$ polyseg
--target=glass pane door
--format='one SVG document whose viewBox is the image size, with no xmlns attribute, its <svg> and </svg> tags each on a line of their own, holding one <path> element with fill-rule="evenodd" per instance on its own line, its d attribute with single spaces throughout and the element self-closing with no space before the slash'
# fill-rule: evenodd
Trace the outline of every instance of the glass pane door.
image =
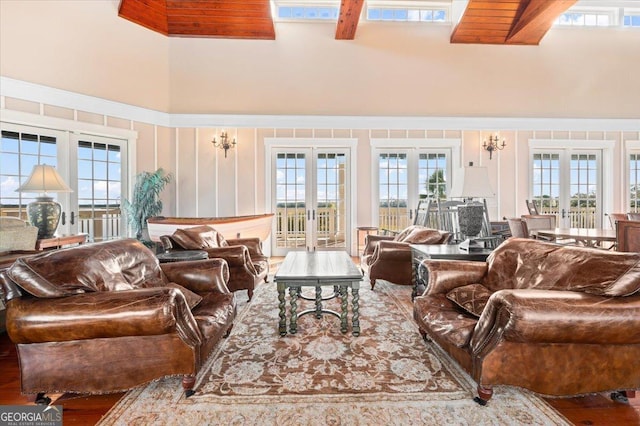
<svg viewBox="0 0 640 426">
<path fill-rule="evenodd" d="M 287 251 L 293 249 L 301 250 L 307 248 L 307 207 L 308 203 L 307 196 L 307 164 L 308 152 L 279 152 L 275 154 L 275 199 L 276 225 L 274 254 L 281 255 Z"/>
<path fill-rule="evenodd" d="M 285 255 L 289 250 L 347 250 L 349 246 L 349 191 L 348 150 L 308 148 L 276 148 L 273 152 L 273 180 L 272 193 L 274 194 L 273 209 L 276 213 L 273 254 L 277 256 Z"/>
<path fill-rule="evenodd" d="M 317 249 L 346 249 L 346 194 L 347 190 L 346 179 L 347 155 L 343 153 L 317 153 L 316 158 L 316 188 L 315 192 L 316 204 L 315 213 L 316 217 L 315 232 L 315 245 Z"/>
<path fill-rule="evenodd" d="M 541 214 L 553 214 L 557 216 L 558 227 L 594 228 L 601 226 L 601 167 L 600 162 L 601 154 L 597 151 L 575 150 L 565 150 L 538 152 L 533 152 L 533 164 L 532 193 Z"/>
<path fill-rule="evenodd" d="M 73 141 L 77 149 L 76 155 L 77 175 L 74 180 L 77 184 L 77 189 L 72 198 L 72 202 L 75 207 L 72 212 L 71 223 L 73 232 L 88 233 L 90 241 L 100 241 L 122 237 L 127 234 L 121 211 L 122 194 L 126 192 L 126 146 L 125 141 L 121 140 L 82 135 Z"/>
<path fill-rule="evenodd" d="M 381 153 L 379 156 L 379 212 L 378 227 L 384 230 L 399 231 L 407 227 L 410 223 L 409 192 L 408 188 L 409 184 L 408 169 L 408 157 L 406 153 Z"/>
</svg>

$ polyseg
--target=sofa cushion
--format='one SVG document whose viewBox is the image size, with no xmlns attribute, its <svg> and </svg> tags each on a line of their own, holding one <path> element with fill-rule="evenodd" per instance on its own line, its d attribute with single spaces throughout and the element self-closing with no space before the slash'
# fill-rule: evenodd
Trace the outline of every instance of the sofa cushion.
<svg viewBox="0 0 640 426">
<path fill-rule="evenodd" d="M 464 311 L 478 318 L 480 317 L 492 293 L 485 287 L 482 284 L 476 283 L 455 288 L 446 294 L 446 298 L 453 302 Z"/>
<path fill-rule="evenodd" d="M 626 296 L 640 291 L 640 253 L 624 253 L 574 246 L 567 246 L 542 242 L 530 239 L 511 238 L 498 247 L 487 259 L 488 272 L 482 284 L 492 292 L 504 289 L 528 289 L 576 291 L 605 296 Z"/>
<path fill-rule="evenodd" d="M 200 250 L 210 248 L 226 247 L 228 244 L 222 235 L 212 227 L 205 225 L 199 226 L 181 229 L 176 230 L 171 237 L 177 243 L 184 249 L 195 250 Z"/>
</svg>

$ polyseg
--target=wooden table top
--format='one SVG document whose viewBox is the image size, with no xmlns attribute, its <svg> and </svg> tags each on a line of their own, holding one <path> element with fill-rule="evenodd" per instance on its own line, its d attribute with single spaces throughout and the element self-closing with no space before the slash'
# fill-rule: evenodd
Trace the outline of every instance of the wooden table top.
<svg viewBox="0 0 640 426">
<path fill-rule="evenodd" d="M 550 229 L 536 230 L 537 235 L 552 237 L 556 237 L 580 239 L 585 239 L 601 241 L 616 241 L 616 231 L 612 229 L 592 228 L 556 228 L 554 229 Z"/>
<path fill-rule="evenodd" d="M 341 251 L 325 251 L 311 252 L 295 251 L 287 254 L 274 277 L 274 281 L 299 280 L 358 280 L 362 279 L 362 274 L 360 270 L 354 263 L 348 253 Z"/>
</svg>

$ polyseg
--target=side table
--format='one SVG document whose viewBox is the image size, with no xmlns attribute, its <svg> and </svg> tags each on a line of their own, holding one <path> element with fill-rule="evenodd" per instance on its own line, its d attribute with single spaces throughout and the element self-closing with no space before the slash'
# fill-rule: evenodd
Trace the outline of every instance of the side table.
<svg viewBox="0 0 640 426">
<path fill-rule="evenodd" d="M 55 236 L 51 238 L 41 239 L 36 240 L 36 250 L 53 249 L 61 248 L 63 246 L 75 244 L 84 244 L 87 240 L 88 235 L 85 233 L 75 234 Z"/>
<path fill-rule="evenodd" d="M 358 255 L 360 256 L 364 249 L 364 248 L 365 247 L 360 245 L 361 237 L 361 233 L 364 232 L 365 234 L 365 242 L 366 240 L 366 236 L 367 236 L 373 233 L 377 234 L 378 232 L 378 227 L 366 226 L 360 226 L 358 227 L 357 228 L 357 243 Z M 362 251 L 361 249 L 362 246 Z"/>
<path fill-rule="evenodd" d="M 412 300 L 421 292 L 423 292 L 428 283 L 427 271 L 420 268 L 422 261 L 426 259 L 441 259 L 456 260 L 479 261 L 485 261 L 494 249 L 485 249 L 473 251 L 468 251 L 460 249 L 458 245 L 452 244 L 429 245 L 421 244 L 411 244 L 412 261 L 412 283 L 413 287 L 412 296 Z"/>
<path fill-rule="evenodd" d="M 183 261 L 202 260 L 208 258 L 208 253 L 203 250 L 176 250 L 157 254 L 157 257 L 160 263 L 177 262 Z"/>
</svg>

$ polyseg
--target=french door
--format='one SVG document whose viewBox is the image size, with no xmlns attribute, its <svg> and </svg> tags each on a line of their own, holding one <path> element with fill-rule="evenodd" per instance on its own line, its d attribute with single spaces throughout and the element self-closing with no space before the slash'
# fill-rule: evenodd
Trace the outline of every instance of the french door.
<svg viewBox="0 0 640 426">
<path fill-rule="evenodd" d="M 552 149 L 532 149 L 532 159 L 531 196 L 535 201 L 541 214 L 553 214 L 557 216 L 557 223 L 559 227 L 569 227 L 594 228 L 602 226 L 602 151 L 590 149 Z"/>
<path fill-rule="evenodd" d="M 0 214 L 26 218 L 25 207 L 39 194 L 28 194 L 15 192 L 16 188 L 29 177 L 34 165 L 43 164 L 54 166 L 73 192 L 49 194 L 62 205 L 62 214 L 56 234 L 87 233 L 91 242 L 121 237 L 127 234 L 120 210 L 122 194 L 126 194 L 127 181 L 127 139 L 108 138 L 39 127 L 18 125 L 3 122 L 0 149 Z"/>
<path fill-rule="evenodd" d="M 127 182 L 126 166 L 127 162 L 126 140 L 79 134 L 71 134 L 69 155 L 70 161 L 70 179 L 75 185 L 75 189 L 69 198 L 72 207 L 70 220 L 71 233 L 83 232 L 88 234 L 93 241 L 99 241 L 117 238 L 127 234 L 123 215 L 121 211 L 122 199 L 122 194 L 126 194 Z"/>
<path fill-rule="evenodd" d="M 273 255 L 281 256 L 292 250 L 306 251 L 327 250 L 347 250 L 350 246 L 350 174 L 349 170 L 350 158 L 350 149 L 334 148 L 281 148 L 273 147 L 272 152 L 272 211 L 276 211 L 276 217 L 273 244 Z"/>
<path fill-rule="evenodd" d="M 451 149 L 446 148 L 434 148 L 430 149 L 416 149 L 394 150 L 382 149 L 377 150 L 377 156 L 374 168 L 378 170 L 377 176 L 378 200 L 377 208 L 378 212 L 378 228 L 398 232 L 413 223 L 413 214 L 419 200 L 424 198 L 441 199 L 446 199 L 449 185 L 451 181 L 452 161 Z"/>
</svg>

